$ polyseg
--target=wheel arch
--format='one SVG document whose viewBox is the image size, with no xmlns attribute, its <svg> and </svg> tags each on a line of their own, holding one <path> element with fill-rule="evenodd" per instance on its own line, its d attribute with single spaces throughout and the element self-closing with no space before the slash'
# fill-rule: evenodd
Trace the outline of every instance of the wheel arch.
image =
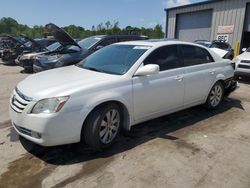
<svg viewBox="0 0 250 188">
<path fill-rule="evenodd" d="M 84 129 L 84 125 L 86 121 L 92 112 L 96 109 L 103 106 L 110 104 L 114 104 L 118 105 L 120 109 L 122 112 L 123 117 L 122 124 L 122 128 L 126 130 L 130 130 L 131 115 L 130 114 L 128 107 L 123 101 L 116 99 L 112 99 L 108 100 L 104 100 L 100 101 L 94 106 L 90 108 L 89 109 L 85 119 L 84 119 L 82 124 L 81 133 L 82 133 Z"/>
</svg>

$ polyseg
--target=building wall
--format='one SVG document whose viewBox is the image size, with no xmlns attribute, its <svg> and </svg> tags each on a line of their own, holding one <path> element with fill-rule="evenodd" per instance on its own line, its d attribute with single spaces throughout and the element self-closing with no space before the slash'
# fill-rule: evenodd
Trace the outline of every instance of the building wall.
<svg viewBox="0 0 250 188">
<path fill-rule="evenodd" d="M 174 9 L 168 11 L 168 21 L 167 34 L 167 38 L 175 38 L 176 20 L 176 15 L 178 14 L 197 11 L 211 9 L 213 9 L 212 21 L 211 36 L 210 40 L 212 40 L 216 39 L 218 32 L 218 26 L 234 25 L 234 32 L 231 34 L 229 34 L 229 42 L 232 46 L 234 48 L 236 44 L 236 40 L 237 41 L 241 42 L 242 33 L 243 31 L 244 23 L 246 8 L 246 3 L 250 2 L 250 0 L 220 0 L 222 1 L 217 1 L 205 4 L 195 5 L 186 7 L 182 7 Z"/>
</svg>

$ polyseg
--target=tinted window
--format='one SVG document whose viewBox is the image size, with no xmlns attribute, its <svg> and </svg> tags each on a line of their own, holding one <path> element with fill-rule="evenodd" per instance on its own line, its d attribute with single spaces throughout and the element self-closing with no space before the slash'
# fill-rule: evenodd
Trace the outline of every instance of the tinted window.
<svg viewBox="0 0 250 188">
<path fill-rule="evenodd" d="M 225 43 L 215 43 L 217 42 L 213 43 L 210 45 L 210 48 L 218 48 L 226 50 L 231 47 L 227 44 Z"/>
<path fill-rule="evenodd" d="M 134 39 L 131 37 L 119 37 L 118 40 L 118 42 L 130 41 Z"/>
<path fill-rule="evenodd" d="M 104 37 L 102 36 L 91 36 L 93 37 L 89 37 L 79 41 L 78 44 L 80 46 L 83 48 L 89 49 L 90 48 L 98 42 Z"/>
<path fill-rule="evenodd" d="M 184 60 L 184 64 L 185 66 L 189 66 L 201 64 L 212 62 L 213 62 L 213 60 L 211 56 L 208 51 L 202 48 L 194 46 L 188 45 L 183 45 L 181 46 L 183 59 Z"/>
<path fill-rule="evenodd" d="M 173 45 L 169 46 L 161 47 L 152 52 L 145 60 L 144 63 L 144 65 L 149 64 L 158 64 L 160 67 L 160 71 L 182 67 L 182 65 L 178 51 L 178 46 L 176 45 Z"/>
<path fill-rule="evenodd" d="M 107 38 L 109 39 L 104 39 L 103 41 L 98 44 L 98 46 L 103 46 L 104 47 L 117 42 L 116 38 Z"/>
</svg>

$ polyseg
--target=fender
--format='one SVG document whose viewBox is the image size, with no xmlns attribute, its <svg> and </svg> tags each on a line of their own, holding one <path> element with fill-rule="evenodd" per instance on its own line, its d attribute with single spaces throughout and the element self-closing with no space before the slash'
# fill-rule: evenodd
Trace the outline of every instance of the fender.
<svg viewBox="0 0 250 188">
<path fill-rule="evenodd" d="M 219 73 L 221 74 L 218 74 L 210 87 L 209 90 L 210 91 L 216 82 L 220 80 L 224 80 L 222 81 L 226 80 L 226 78 L 223 74 Z"/>
<path fill-rule="evenodd" d="M 219 80 L 226 80 L 226 79 L 225 75 L 224 75 L 220 73 L 220 75 L 219 73 L 216 77 L 216 79 L 214 83 L 214 84 Z"/>
<path fill-rule="evenodd" d="M 120 93 L 114 92 L 106 92 L 108 93 L 104 93 L 94 96 L 96 97 L 91 98 L 91 100 L 87 101 L 87 102 L 81 110 L 81 113 L 86 115 L 83 120 L 83 122 L 84 122 L 87 116 L 91 113 L 93 109 L 101 104 L 106 103 L 104 102 L 114 101 L 118 102 L 122 104 L 123 104 L 127 111 L 128 115 L 128 122 L 126 126 L 125 124 L 125 129 L 129 130 L 131 125 L 131 122 L 133 122 L 133 113 L 132 102 L 130 102 L 125 99 L 118 94 Z"/>
</svg>

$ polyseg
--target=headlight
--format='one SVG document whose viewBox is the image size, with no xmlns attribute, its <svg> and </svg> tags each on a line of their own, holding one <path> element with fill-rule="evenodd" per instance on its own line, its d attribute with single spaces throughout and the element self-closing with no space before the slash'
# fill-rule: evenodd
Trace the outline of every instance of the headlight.
<svg viewBox="0 0 250 188">
<path fill-rule="evenodd" d="M 51 63 L 52 63 L 56 62 L 59 58 L 61 56 L 55 55 L 51 56 L 37 56 L 36 59 L 42 62 Z"/>
<path fill-rule="evenodd" d="M 69 98 L 69 96 L 64 96 L 66 97 L 61 97 L 53 98 L 43 99 L 37 102 L 33 108 L 31 112 L 31 113 L 36 114 L 45 113 L 49 114 L 50 113 L 55 113 L 60 111 L 66 102 Z"/>
<path fill-rule="evenodd" d="M 54 62 L 58 60 L 60 56 L 54 55 L 56 56 L 47 56 L 47 60 L 51 62 Z"/>
</svg>

